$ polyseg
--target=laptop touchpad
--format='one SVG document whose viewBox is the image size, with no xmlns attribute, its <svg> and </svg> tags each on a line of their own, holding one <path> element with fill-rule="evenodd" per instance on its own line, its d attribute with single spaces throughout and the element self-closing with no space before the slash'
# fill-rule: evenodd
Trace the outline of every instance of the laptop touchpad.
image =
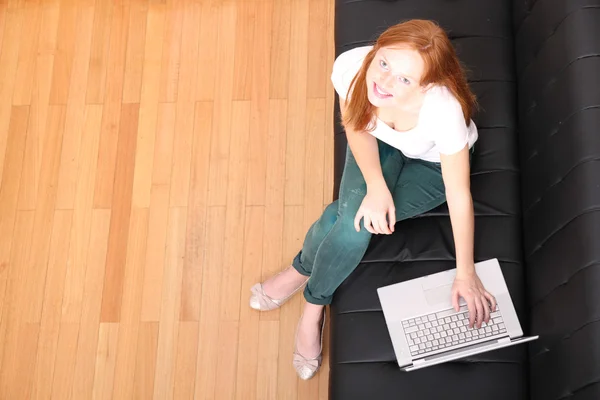
<svg viewBox="0 0 600 400">
<path fill-rule="evenodd" d="M 441 303 L 446 303 L 451 304 L 451 292 L 452 284 L 448 284 L 446 285 L 440 286 L 426 290 L 424 290 L 425 295 L 428 305 L 435 305 Z"/>
</svg>

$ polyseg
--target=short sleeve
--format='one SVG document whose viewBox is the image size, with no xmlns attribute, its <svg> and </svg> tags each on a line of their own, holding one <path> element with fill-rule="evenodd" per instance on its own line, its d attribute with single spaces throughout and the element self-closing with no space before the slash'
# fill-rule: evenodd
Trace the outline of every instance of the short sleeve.
<svg viewBox="0 0 600 400">
<path fill-rule="evenodd" d="M 466 124 L 461 106 L 457 99 L 449 92 L 434 98 L 429 106 L 427 122 L 428 127 L 431 131 L 432 136 L 436 146 L 441 154 L 449 155 L 457 153 L 465 147 L 469 141 L 469 130 Z"/>
<path fill-rule="evenodd" d="M 340 98 L 346 99 L 351 81 L 358 72 L 367 54 L 371 50 L 372 46 L 361 46 L 346 51 L 340 54 L 335 61 L 332 69 L 331 80 L 334 87 Z"/>
</svg>

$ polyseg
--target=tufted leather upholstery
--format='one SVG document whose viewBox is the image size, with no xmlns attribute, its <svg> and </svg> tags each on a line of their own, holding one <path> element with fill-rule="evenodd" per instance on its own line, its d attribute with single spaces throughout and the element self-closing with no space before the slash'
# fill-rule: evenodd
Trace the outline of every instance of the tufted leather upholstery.
<svg viewBox="0 0 600 400">
<path fill-rule="evenodd" d="M 446 204 L 416 219 L 399 222 L 393 235 L 374 235 L 362 262 L 337 291 L 331 308 L 330 399 L 499 399 L 600 399 L 600 198 L 600 0 L 419 0 L 379 1 L 336 0 L 336 55 L 354 47 L 369 44 L 388 26 L 410 18 L 434 19 L 447 30 L 462 62 L 469 68 L 468 79 L 482 107 L 474 118 L 480 134 L 473 161 L 471 182 L 476 216 L 475 260 L 498 258 L 525 334 L 540 334 L 540 339 L 531 345 L 519 345 L 408 373 L 399 371 L 375 288 L 454 267 L 454 245 Z M 339 107 L 336 99 L 334 193 L 338 193 L 347 141 L 339 120 Z"/>
</svg>

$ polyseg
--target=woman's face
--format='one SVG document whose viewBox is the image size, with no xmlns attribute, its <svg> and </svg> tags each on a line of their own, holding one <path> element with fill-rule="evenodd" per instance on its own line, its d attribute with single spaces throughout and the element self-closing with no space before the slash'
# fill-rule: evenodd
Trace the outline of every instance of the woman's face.
<svg viewBox="0 0 600 400">
<path fill-rule="evenodd" d="M 418 95 L 422 88 L 420 84 L 422 76 L 424 72 L 424 61 L 418 52 L 407 46 L 399 46 L 393 48 L 382 48 L 378 50 L 367 71 L 366 80 L 369 101 L 376 107 L 383 108 L 393 108 L 399 105 L 406 107 L 407 104 Z"/>
</svg>

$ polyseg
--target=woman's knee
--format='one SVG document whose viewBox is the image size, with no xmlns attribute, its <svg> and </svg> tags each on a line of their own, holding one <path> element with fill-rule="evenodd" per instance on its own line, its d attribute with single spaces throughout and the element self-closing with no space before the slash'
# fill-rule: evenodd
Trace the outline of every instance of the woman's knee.
<svg viewBox="0 0 600 400">
<path fill-rule="evenodd" d="M 338 217 L 334 227 L 332 230 L 335 231 L 334 237 L 330 239 L 349 249 L 360 248 L 368 245 L 372 235 L 364 226 L 364 218 L 359 223 L 359 231 L 356 230 L 354 218 L 348 218 Z"/>
</svg>

